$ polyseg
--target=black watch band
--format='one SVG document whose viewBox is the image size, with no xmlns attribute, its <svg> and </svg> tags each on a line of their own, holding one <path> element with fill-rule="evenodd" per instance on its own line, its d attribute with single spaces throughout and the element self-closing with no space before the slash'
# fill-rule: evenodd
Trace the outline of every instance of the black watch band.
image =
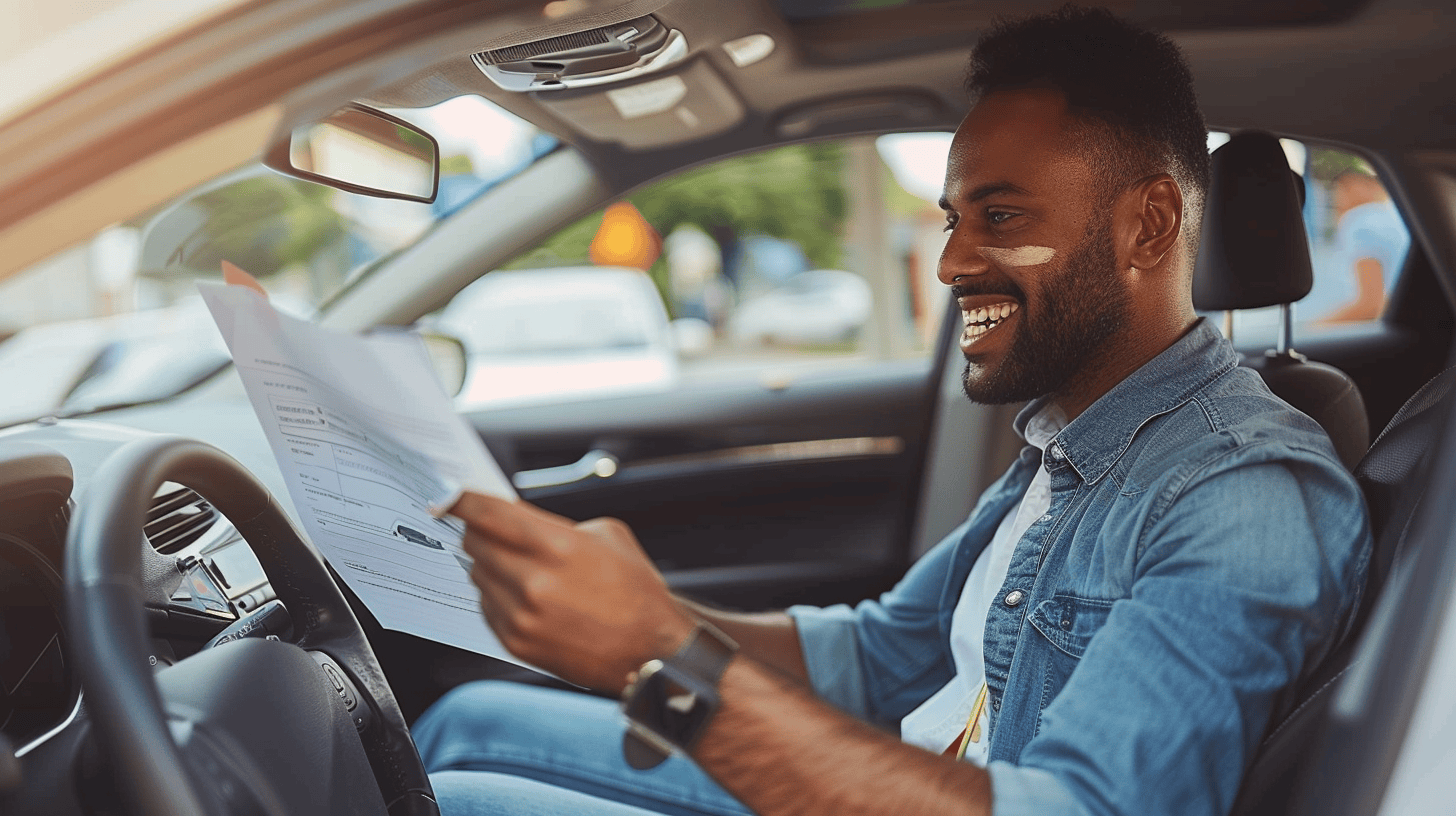
<svg viewBox="0 0 1456 816">
<path fill-rule="evenodd" d="M 697 621 L 693 632 L 669 661 L 705 680 L 716 688 L 738 648 L 737 644 L 719 629 L 704 621 Z"/>
<path fill-rule="evenodd" d="M 692 633 L 672 657 L 645 663 L 623 693 L 622 707 L 629 720 L 623 743 L 624 757 L 631 767 L 642 771 L 657 766 L 675 750 L 688 751 L 696 741 L 719 706 L 718 683 L 737 650 L 737 645 L 726 635 L 710 624 L 699 620 Z"/>
</svg>

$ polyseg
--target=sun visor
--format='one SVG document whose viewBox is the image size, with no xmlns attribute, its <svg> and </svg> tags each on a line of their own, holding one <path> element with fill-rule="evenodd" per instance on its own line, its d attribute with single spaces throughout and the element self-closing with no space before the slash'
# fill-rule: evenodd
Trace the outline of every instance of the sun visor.
<svg viewBox="0 0 1456 816">
<path fill-rule="evenodd" d="M 696 140 L 725 131 L 741 121 L 745 113 L 744 106 L 707 61 L 695 61 L 678 70 L 633 83 L 618 84 L 604 89 L 552 91 L 532 95 L 540 105 L 569 123 L 584 135 L 597 141 L 618 143 L 629 149 L 646 149 Z"/>
</svg>

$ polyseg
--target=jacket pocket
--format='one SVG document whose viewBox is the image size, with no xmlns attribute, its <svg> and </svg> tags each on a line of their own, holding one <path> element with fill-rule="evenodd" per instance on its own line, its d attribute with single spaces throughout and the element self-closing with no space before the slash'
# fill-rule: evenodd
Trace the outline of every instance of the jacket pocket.
<svg viewBox="0 0 1456 816">
<path fill-rule="evenodd" d="M 1059 594 L 1039 604 L 1030 614 L 1030 623 L 1059 650 L 1073 658 L 1080 659 L 1094 636 L 1105 624 L 1114 602 L 1109 600 L 1083 598 L 1070 595 Z"/>
</svg>

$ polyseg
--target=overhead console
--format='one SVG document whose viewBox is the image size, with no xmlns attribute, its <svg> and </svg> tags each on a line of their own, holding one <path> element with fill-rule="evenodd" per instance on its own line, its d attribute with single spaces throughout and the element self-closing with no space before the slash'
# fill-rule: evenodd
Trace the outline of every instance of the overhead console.
<svg viewBox="0 0 1456 816">
<path fill-rule="evenodd" d="M 667 75 L 601 90 L 537 95 L 537 102 L 594 140 L 618 143 L 630 149 L 647 149 L 714 135 L 727 130 L 740 122 L 745 114 L 745 107 L 710 63 L 697 60 Z"/>
<path fill-rule="evenodd" d="M 530 94 L 534 101 L 595 141 L 617 143 L 629 149 L 647 149 L 710 136 L 726 131 L 742 120 L 745 106 L 707 60 L 688 60 L 689 44 L 683 33 L 649 14 L 618 23 L 472 53 L 472 63 L 502 90 Z M 768 45 L 758 44 L 760 56 L 743 51 L 727 51 L 738 65 L 737 53 L 759 58 L 772 50 L 772 39 L 759 35 Z"/>
<path fill-rule="evenodd" d="M 504 90 L 519 92 L 560 90 L 623 81 L 656 72 L 682 61 L 688 54 L 688 45 L 681 31 L 669 29 L 650 14 L 620 23 L 506 47 L 478 52 L 472 55 L 472 61 L 489 78 Z"/>
</svg>

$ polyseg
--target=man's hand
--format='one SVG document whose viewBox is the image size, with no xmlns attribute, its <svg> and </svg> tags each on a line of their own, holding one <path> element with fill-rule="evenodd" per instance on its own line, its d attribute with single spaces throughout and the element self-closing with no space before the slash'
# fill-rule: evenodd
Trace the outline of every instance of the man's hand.
<svg viewBox="0 0 1456 816">
<path fill-rule="evenodd" d="M 484 614 L 506 647 L 518 657 L 573 682 L 619 694 L 628 675 L 649 659 L 671 655 L 691 633 L 695 618 L 675 600 L 629 530 L 620 520 L 600 519 L 577 523 L 521 502 L 468 493 L 449 511 L 466 522 L 465 550 L 475 559 L 472 577 L 481 590 Z M 851 816 L 886 813 L 983 815 L 989 811 L 989 780 L 983 770 L 908 746 L 816 701 L 804 687 L 740 654 L 730 665 L 720 686 L 723 704 L 693 754 L 706 770 L 757 812 L 773 816 Z"/>
<path fill-rule="evenodd" d="M 524 503 L 467 492 L 449 512 L 467 523 L 463 547 L 474 560 L 472 579 L 481 591 L 482 612 L 506 648 L 516 656 L 572 682 L 613 693 L 621 692 L 628 675 L 650 659 L 670 656 L 691 633 L 694 621 L 672 598 L 665 583 L 643 551 L 629 528 L 617 519 L 601 518 L 578 523 Z"/>
</svg>

